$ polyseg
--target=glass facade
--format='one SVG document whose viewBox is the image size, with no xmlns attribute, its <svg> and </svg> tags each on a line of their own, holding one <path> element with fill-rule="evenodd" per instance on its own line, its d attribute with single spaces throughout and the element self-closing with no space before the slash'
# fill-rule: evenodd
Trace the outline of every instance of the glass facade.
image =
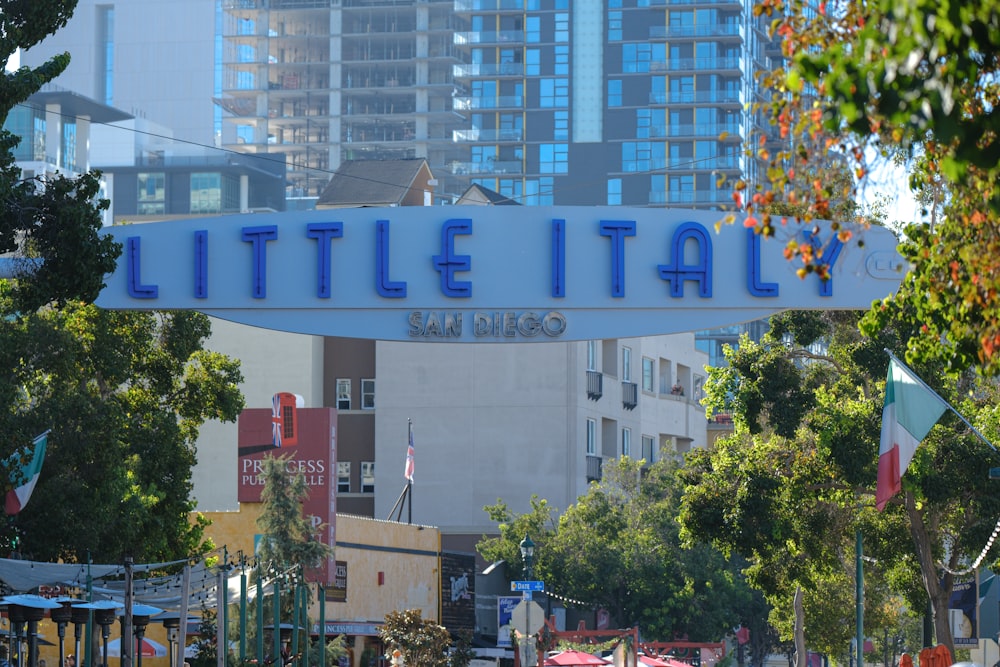
<svg viewBox="0 0 1000 667">
<path fill-rule="evenodd" d="M 717 183 L 755 175 L 740 148 L 751 126 L 747 103 L 756 94 L 751 72 L 768 64 L 749 0 L 707 0 L 694 6 L 690 1 L 610 0 L 600 3 L 577 3 L 543 0 L 520 3 L 457 1 L 454 7 L 462 24 L 454 42 L 466 67 L 456 67 L 456 87 L 466 93 L 456 98 L 454 109 L 469 119 L 475 131 L 459 138 L 473 155 L 469 180 L 528 204 L 720 207 L 731 203 L 728 190 Z M 504 165 L 520 161 L 519 170 L 505 169 L 502 176 L 476 162 L 476 156 L 488 154 Z M 521 117 L 517 134 L 502 132 L 513 115 Z"/>
</svg>

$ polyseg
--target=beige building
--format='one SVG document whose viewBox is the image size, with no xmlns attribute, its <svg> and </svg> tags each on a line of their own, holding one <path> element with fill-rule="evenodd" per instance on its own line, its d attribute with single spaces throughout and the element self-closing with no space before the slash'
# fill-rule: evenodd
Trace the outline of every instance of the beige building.
<svg viewBox="0 0 1000 667">
<path fill-rule="evenodd" d="M 362 656 L 368 648 L 379 656 L 383 651 L 376 632 L 387 614 L 394 611 L 419 610 L 423 618 L 441 622 L 441 566 L 440 533 L 436 528 L 341 514 L 336 517 L 337 538 L 336 559 L 338 563 L 337 585 L 326 590 L 325 613 L 327 636 L 346 635 L 351 653 L 351 667 L 362 667 Z M 256 523 L 261 507 L 258 503 L 243 503 L 239 512 L 208 512 L 203 515 L 213 523 L 206 532 L 218 545 L 226 545 L 229 553 L 253 553 L 255 538 L 259 531 Z M 313 631 L 317 635 L 320 615 L 315 588 L 313 588 L 313 604 L 309 612 L 310 621 L 317 624 Z"/>
</svg>

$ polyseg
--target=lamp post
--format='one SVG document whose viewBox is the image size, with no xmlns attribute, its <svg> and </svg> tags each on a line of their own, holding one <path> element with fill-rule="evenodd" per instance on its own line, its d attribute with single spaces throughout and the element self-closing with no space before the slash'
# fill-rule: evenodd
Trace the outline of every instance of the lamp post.
<svg viewBox="0 0 1000 667">
<path fill-rule="evenodd" d="M 524 566 L 524 576 L 527 582 L 532 582 L 534 553 L 535 545 L 527 534 L 524 539 L 519 543 L 520 550 Z M 532 593 L 530 589 L 523 592 L 523 600 L 522 604 L 526 605 L 525 612 L 526 628 L 528 631 L 526 638 L 526 644 L 528 652 L 525 656 L 530 655 L 530 648 L 533 635 L 531 618 Z M 528 660 L 519 660 L 519 664 L 523 665 L 528 664 Z M 522 646 L 518 646 L 518 657 L 520 658 L 522 651 Z"/>
<path fill-rule="evenodd" d="M 528 535 L 526 535 L 519 545 L 522 558 L 524 565 L 524 575 L 527 580 L 532 580 L 532 576 L 533 572 L 532 568 L 534 556 L 535 545 Z"/>
</svg>

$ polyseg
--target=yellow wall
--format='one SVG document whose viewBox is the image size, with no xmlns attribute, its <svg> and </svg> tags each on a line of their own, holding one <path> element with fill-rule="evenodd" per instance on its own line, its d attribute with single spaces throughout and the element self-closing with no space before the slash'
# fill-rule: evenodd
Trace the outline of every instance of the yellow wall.
<svg viewBox="0 0 1000 667">
<path fill-rule="evenodd" d="M 327 602 L 325 613 L 327 621 L 359 621 L 380 623 L 388 612 L 419 608 L 425 619 L 439 621 L 439 570 L 440 532 L 437 528 L 377 520 L 349 515 L 337 515 L 335 559 L 347 563 L 347 602 Z M 203 513 L 212 523 L 205 532 L 220 547 L 225 546 L 232 557 L 240 551 L 249 554 L 253 552 L 254 537 L 259 531 L 256 523 L 261 507 L 256 503 L 243 503 L 240 512 Z M 309 614 L 318 621 L 319 609 L 312 609 Z M 380 571 L 383 584 L 379 584 Z"/>
</svg>

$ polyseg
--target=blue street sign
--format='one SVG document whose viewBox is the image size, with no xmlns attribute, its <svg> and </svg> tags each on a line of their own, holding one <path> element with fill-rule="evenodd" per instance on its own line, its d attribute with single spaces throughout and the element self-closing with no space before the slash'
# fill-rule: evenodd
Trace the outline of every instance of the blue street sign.
<svg viewBox="0 0 1000 667">
<path fill-rule="evenodd" d="M 540 581 L 511 581 L 511 592 L 544 592 L 544 582 Z"/>
</svg>

